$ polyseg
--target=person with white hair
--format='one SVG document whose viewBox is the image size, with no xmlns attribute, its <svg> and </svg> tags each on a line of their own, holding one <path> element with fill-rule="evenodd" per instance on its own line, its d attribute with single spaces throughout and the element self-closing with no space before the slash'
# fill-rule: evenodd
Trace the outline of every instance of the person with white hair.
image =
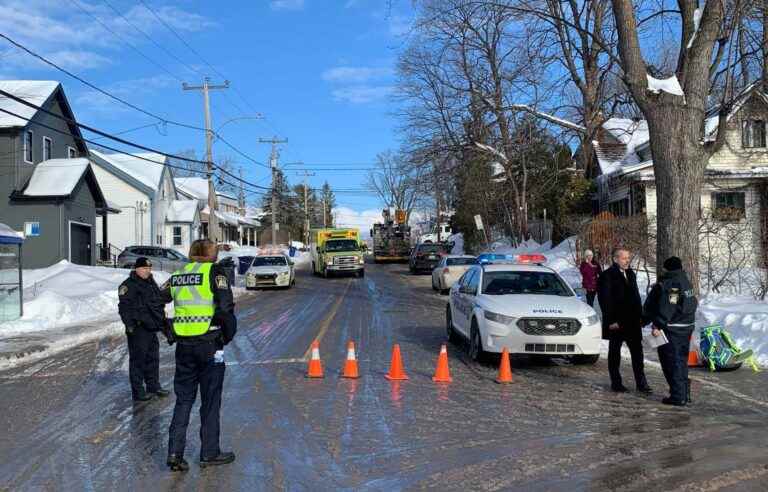
<svg viewBox="0 0 768 492">
<path fill-rule="evenodd" d="M 592 250 L 586 249 L 583 256 L 583 260 L 580 265 L 579 269 L 582 277 L 582 287 L 586 290 L 587 302 L 590 306 L 594 306 L 594 301 L 597 294 L 598 286 L 598 276 L 602 273 L 602 269 L 598 262 L 596 261 Z"/>
</svg>

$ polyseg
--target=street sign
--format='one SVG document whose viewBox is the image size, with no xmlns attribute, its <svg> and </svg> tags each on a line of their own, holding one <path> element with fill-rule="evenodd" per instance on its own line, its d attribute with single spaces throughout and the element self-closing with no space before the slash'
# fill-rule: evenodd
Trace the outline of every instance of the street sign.
<svg viewBox="0 0 768 492">
<path fill-rule="evenodd" d="M 476 225 L 477 229 L 480 230 L 484 230 L 484 228 L 481 215 L 475 215 L 474 218 Z"/>
<path fill-rule="evenodd" d="M 25 222 L 24 225 L 25 237 L 35 237 L 40 236 L 40 222 Z"/>
</svg>

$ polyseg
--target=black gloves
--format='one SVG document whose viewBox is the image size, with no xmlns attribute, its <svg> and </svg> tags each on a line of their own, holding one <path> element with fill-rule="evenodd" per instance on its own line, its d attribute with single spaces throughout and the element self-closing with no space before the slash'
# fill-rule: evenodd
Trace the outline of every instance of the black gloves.
<svg viewBox="0 0 768 492">
<path fill-rule="evenodd" d="M 172 319 L 165 319 L 164 321 L 162 330 L 168 344 L 169 345 L 173 345 L 176 341 L 176 337 L 172 325 Z"/>
<path fill-rule="evenodd" d="M 131 336 L 133 334 L 134 330 L 134 326 L 132 325 L 126 325 L 125 328 L 125 333 L 127 336 Z"/>
</svg>

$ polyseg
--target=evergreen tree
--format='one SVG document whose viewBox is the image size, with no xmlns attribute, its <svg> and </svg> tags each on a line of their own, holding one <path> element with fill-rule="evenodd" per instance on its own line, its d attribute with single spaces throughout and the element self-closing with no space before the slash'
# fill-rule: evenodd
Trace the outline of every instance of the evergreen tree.
<svg viewBox="0 0 768 492">
<path fill-rule="evenodd" d="M 323 186 L 321 194 L 321 222 L 325 223 L 327 228 L 335 227 L 333 215 L 333 211 L 336 207 L 335 195 L 327 181 L 326 181 Z M 322 217 L 323 211 L 325 215 L 324 222 Z"/>
</svg>

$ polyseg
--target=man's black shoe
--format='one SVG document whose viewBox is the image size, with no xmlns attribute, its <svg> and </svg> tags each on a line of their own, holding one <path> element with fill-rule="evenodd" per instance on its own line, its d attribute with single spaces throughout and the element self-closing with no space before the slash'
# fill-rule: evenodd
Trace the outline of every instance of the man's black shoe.
<svg viewBox="0 0 768 492">
<path fill-rule="evenodd" d="M 677 401 L 670 398 L 670 397 L 666 397 L 662 399 L 662 403 L 667 405 L 680 406 L 682 406 L 681 407 L 686 405 L 686 402 Z"/>
<path fill-rule="evenodd" d="M 652 394 L 653 392 L 652 388 L 651 387 L 646 385 L 647 386 L 639 387 L 637 390 L 638 392 L 646 394 Z"/>
<path fill-rule="evenodd" d="M 170 391 L 161 388 L 157 390 L 152 392 L 153 393 L 158 397 L 163 398 L 167 397 L 170 395 Z"/>
<path fill-rule="evenodd" d="M 134 402 L 145 402 L 150 400 L 155 396 L 152 394 L 141 394 L 133 397 Z"/>
<path fill-rule="evenodd" d="M 627 392 L 628 390 L 625 386 L 621 385 L 612 385 L 611 387 L 611 391 L 620 393 Z"/>
<path fill-rule="evenodd" d="M 181 457 L 177 455 L 172 454 L 168 456 L 167 462 L 167 466 L 169 466 L 172 471 L 186 471 L 190 468 L 188 462 Z"/>
<path fill-rule="evenodd" d="M 227 464 L 231 463 L 235 461 L 235 454 L 232 452 L 220 452 L 218 456 L 206 459 L 201 459 L 200 463 L 200 467 L 203 468 L 210 466 L 214 466 Z"/>
</svg>

